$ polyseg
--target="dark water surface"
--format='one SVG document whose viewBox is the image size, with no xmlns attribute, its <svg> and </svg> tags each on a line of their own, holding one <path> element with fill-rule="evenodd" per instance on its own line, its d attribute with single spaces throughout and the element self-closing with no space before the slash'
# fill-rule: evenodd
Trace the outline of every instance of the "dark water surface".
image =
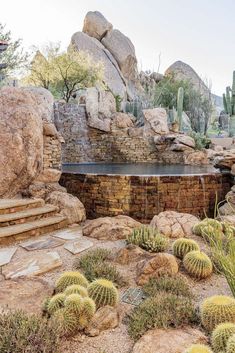
<svg viewBox="0 0 235 353">
<path fill-rule="evenodd" d="M 64 164 L 61 170 L 65 173 L 78 174 L 86 174 L 109 175 L 113 175 L 152 176 L 169 176 L 174 175 L 178 176 L 185 175 L 202 175 L 219 173 L 219 170 L 214 168 L 212 165 L 201 166 L 179 165 L 159 165 L 152 163 L 79 163 L 75 164 Z"/>
</svg>

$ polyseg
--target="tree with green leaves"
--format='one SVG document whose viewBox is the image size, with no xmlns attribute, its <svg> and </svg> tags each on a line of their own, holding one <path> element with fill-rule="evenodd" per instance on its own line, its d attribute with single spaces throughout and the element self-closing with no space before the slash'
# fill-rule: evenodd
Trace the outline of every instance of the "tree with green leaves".
<svg viewBox="0 0 235 353">
<path fill-rule="evenodd" d="M 0 40 L 8 43 L 8 47 L 6 51 L 2 52 L 0 58 L 0 63 L 2 63 L 7 64 L 5 68 L 1 70 L 1 74 L 5 77 L 16 72 L 18 70 L 24 68 L 27 62 L 28 58 L 28 54 L 24 52 L 23 48 L 22 47 L 22 41 L 21 39 L 13 40 L 11 31 L 7 30 L 6 30 L 5 26 L 1 22 L 0 25 Z"/>
</svg>

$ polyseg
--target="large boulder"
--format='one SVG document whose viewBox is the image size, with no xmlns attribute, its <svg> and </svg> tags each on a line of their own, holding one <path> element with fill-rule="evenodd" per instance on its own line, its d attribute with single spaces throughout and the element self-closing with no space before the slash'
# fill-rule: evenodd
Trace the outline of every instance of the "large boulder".
<svg viewBox="0 0 235 353">
<path fill-rule="evenodd" d="M 197 329 L 189 327 L 183 327 L 185 328 L 173 329 L 156 329 L 148 331 L 134 346 L 132 353 L 182 353 L 193 344 L 206 344 L 207 340 L 206 336 L 200 331 Z"/>
<path fill-rule="evenodd" d="M 42 112 L 37 97 L 33 92 L 17 88 L 9 87 L 0 88 L 0 178 L 0 197 L 13 197 L 23 189 L 27 188 L 42 169 L 43 159 L 43 133 Z"/>
<path fill-rule="evenodd" d="M 199 221 L 198 218 L 190 214 L 185 213 L 181 213 L 174 211 L 164 211 L 153 217 L 152 222 L 151 220 L 150 226 L 153 227 L 157 228 L 161 233 L 172 238 L 189 237 L 193 235 L 192 228 Z"/>
<path fill-rule="evenodd" d="M 130 115 L 125 113 L 119 112 L 117 112 L 117 113 L 113 115 L 112 120 L 112 130 L 121 129 L 125 129 L 134 128 L 133 116 Z"/>
<path fill-rule="evenodd" d="M 102 40 L 102 44 L 106 47 L 116 60 L 119 66 L 124 77 L 129 81 L 136 81 L 138 78 L 137 59 L 135 53 L 135 48 L 131 40 L 118 30 L 114 28 L 114 30 L 109 31 L 106 35 Z"/>
<path fill-rule="evenodd" d="M 169 130 L 167 122 L 167 114 L 165 109 L 161 108 L 156 108 L 152 109 L 147 109 L 143 110 L 143 112 L 146 124 L 146 129 L 151 129 L 153 134 L 157 134 L 164 135 L 169 133 Z"/>
<path fill-rule="evenodd" d="M 98 11 L 89 11 L 86 15 L 84 21 L 83 32 L 89 35 L 90 36 L 100 40 L 105 36 L 108 31 L 112 30 L 113 27 L 111 23 L 109 23 L 105 17 Z"/>
<path fill-rule="evenodd" d="M 85 331 L 87 335 L 94 337 L 94 336 L 98 336 L 102 331 L 109 330 L 116 328 L 118 326 L 120 318 L 118 311 L 118 309 L 111 306 L 105 306 L 98 309 L 92 319 Z"/>
<path fill-rule="evenodd" d="M 85 220 L 86 218 L 85 208 L 84 207 L 80 200 L 76 197 L 70 194 L 60 191 L 53 191 L 47 196 L 46 201 L 47 203 L 52 204 L 58 207 L 60 211 L 60 214 L 67 217 L 68 221 L 68 224 L 79 223 Z"/>
<path fill-rule="evenodd" d="M 23 90 L 29 92 L 33 94 L 35 98 L 42 118 L 44 122 L 50 123 L 53 122 L 54 118 L 54 98 L 50 91 L 42 87 L 24 87 Z"/>
<path fill-rule="evenodd" d="M 122 215 L 112 217 L 103 217 L 92 220 L 87 222 L 87 223 L 83 228 L 83 235 L 101 240 L 112 240 L 125 239 L 132 231 L 135 228 L 141 227 L 141 223 L 136 221 L 130 217 Z"/>
<path fill-rule="evenodd" d="M 88 53 L 92 58 L 96 62 L 101 62 L 104 67 L 104 82 L 110 89 L 113 93 L 125 99 L 127 93 L 125 80 L 114 57 L 112 55 L 104 46 L 104 45 L 95 38 L 93 38 L 82 32 L 77 32 L 72 36 L 71 41 L 72 46 L 79 51 L 84 51 Z"/>
</svg>

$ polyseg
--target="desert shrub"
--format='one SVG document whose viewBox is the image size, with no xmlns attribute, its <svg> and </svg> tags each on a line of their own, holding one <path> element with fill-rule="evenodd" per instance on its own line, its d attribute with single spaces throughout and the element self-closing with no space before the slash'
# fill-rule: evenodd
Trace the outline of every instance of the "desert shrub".
<svg viewBox="0 0 235 353">
<path fill-rule="evenodd" d="M 74 266 L 77 269 L 81 269 L 88 280 L 92 281 L 99 278 L 104 278 L 109 280 L 115 283 L 119 287 L 126 285 L 126 280 L 122 277 L 115 265 L 111 264 L 106 261 L 110 255 L 110 251 L 106 249 L 98 248 L 97 249 L 89 251 L 85 254 L 79 259 L 75 261 Z"/>
<path fill-rule="evenodd" d="M 7 312 L 0 315 L 0 353 L 59 353 L 59 343 L 60 329 L 54 320 L 47 320 L 37 315 L 31 315 L 27 314 L 22 311 L 17 311 L 13 312 Z"/>
<path fill-rule="evenodd" d="M 153 297 L 159 294 L 159 292 L 164 292 L 173 294 L 179 296 L 188 297 L 192 297 L 192 294 L 187 281 L 183 276 L 169 277 L 171 276 L 162 276 L 164 277 L 155 278 L 151 278 L 148 283 L 146 283 L 143 287 L 144 293 L 148 295 L 149 296 Z"/>
<path fill-rule="evenodd" d="M 129 334 L 132 338 L 136 340 L 140 338 L 147 330 L 155 328 L 159 328 L 178 327 L 184 325 L 191 324 L 197 321 L 197 316 L 191 299 L 177 296 L 173 294 L 160 293 L 160 295 L 153 297 L 147 299 L 132 311 L 129 317 L 128 330 Z"/>
<path fill-rule="evenodd" d="M 194 140 L 195 142 L 195 148 L 198 150 L 202 150 L 204 148 L 209 148 L 211 141 L 207 136 L 198 132 L 192 131 L 190 135 Z"/>
</svg>

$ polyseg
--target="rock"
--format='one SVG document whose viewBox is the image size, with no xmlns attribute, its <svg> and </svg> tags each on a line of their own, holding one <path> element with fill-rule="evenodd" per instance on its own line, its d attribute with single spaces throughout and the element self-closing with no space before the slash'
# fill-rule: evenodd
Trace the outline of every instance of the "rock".
<svg viewBox="0 0 235 353">
<path fill-rule="evenodd" d="M 37 278 L 27 278 L 26 277 L 13 280 L 9 280 L 1 282 L 0 301 L 0 310 L 22 310 L 32 314 L 41 314 L 43 300 L 47 297 L 52 296 L 53 292 L 53 288 L 45 280 Z"/>
<path fill-rule="evenodd" d="M 55 237 L 66 240 L 77 240 L 81 238 L 83 234 L 82 233 L 82 228 L 79 226 L 75 226 L 77 227 L 69 228 L 65 229 L 61 231 L 59 231 L 55 234 L 53 234 L 53 237 Z"/>
<path fill-rule="evenodd" d="M 231 203 L 231 204 L 235 205 L 235 195 L 234 190 L 233 192 L 232 190 L 228 192 L 225 197 L 227 202 Z"/>
<path fill-rule="evenodd" d="M 199 76 L 192 67 L 185 63 L 181 61 L 177 61 L 171 65 L 165 72 L 165 76 L 169 76 L 173 75 L 175 80 L 183 80 L 190 81 L 196 90 L 202 93 L 206 98 L 210 98 L 210 93 L 209 89 Z"/>
<path fill-rule="evenodd" d="M 191 137 L 187 135 L 182 134 L 178 134 L 175 138 L 174 143 L 181 144 L 185 145 L 192 148 L 195 148 L 195 140 Z"/>
<path fill-rule="evenodd" d="M 27 92 L 32 93 L 36 100 L 36 102 L 37 106 L 40 111 L 41 118 L 42 118 L 44 122 L 53 123 L 54 119 L 54 98 L 50 91 L 42 87 L 23 87 L 22 89 Z"/>
<path fill-rule="evenodd" d="M 160 82 L 164 77 L 164 75 L 156 72 L 152 72 L 150 75 L 150 78 L 154 80 L 156 84 L 157 83 Z"/>
<path fill-rule="evenodd" d="M 146 128 L 150 127 L 154 133 L 162 135 L 169 133 L 169 130 L 167 122 L 167 117 L 166 110 L 162 108 L 155 108 L 153 109 L 147 109 L 143 110 L 144 117 L 146 122 Z"/>
<path fill-rule="evenodd" d="M 96 312 L 89 325 L 86 329 L 85 332 L 87 335 L 92 336 L 92 337 L 97 336 L 103 331 L 112 329 L 116 328 L 119 324 L 119 319 L 120 321 L 119 314 L 117 308 L 116 308 L 109 306 L 104 306 L 106 307 L 99 308 Z"/>
<path fill-rule="evenodd" d="M 48 168 L 46 169 L 44 169 L 40 175 L 35 179 L 35 182 L 50 183 L 55 183 L 59 181 L 61 176 L 61 171 L 56 169 Z"/>
<path fill-rule="evenodd" d="M 193 344 L 207 344 L 207 338 L 200 330 L 189 327 L 185 327 L 178 329 L 156 329 L 148 331 L 134 346 L 132 353 L 182 353 Z"/>
<path fill-rule="evenodd" d="M 119 129 L 121 129 L 134 128 L 133 117 L 128 114 L 119 112 L 115 114 L 112 119 L 112 130 Z"/>
<path fill-rule="evenodd" d="M 84 237 L 81 237 L 80 239 L 74 242 L 69 242 L 64 245 L 64 248 L 69 251 L 73 254 L 77 254 L 82 252 L 92 247 L 94 244 L 93 242 L 89 240 Z"/>
<path fill-rule="evenodd" d="M 88 119 L 87 123 L 89 127 L 92 127 L 101 130 L 101 131 L 110 132 L 111 128 L 111 120 L 110 118 L 113 112 L 109 110 L 105 105 L 103 100 L 102 105 L 102 110 L 103 108 L 102 114 L 99 113 L 100 109 L 99 97 L 100 97 L 99 91 L 94 87 L 92 87 L 87 89 L 86 94 L 86 110 L 88 118 Z M 110 113 L 110 117 L 106 116 L 105 114 L 109 115 Z"/>
<path fill-rule="evenodd" d="M 3 87 L 0 91 L 0 177 L 0 197 L 4 198 L 13 197 L 22 190 L 27 188 L 42 169 L 43 157 L 43 132 L 42 117 L 36 97 L 30 92 L 19 88 L 9 87 Z"/>
<path fill-rule="evenodd" d="M 44 199 L 46 198 L 46 186 L 43 182 L 39 182 L 35 181 L 30 185 L 26 191 L 26 196 L 37 198 Z M 27 194 L 28 192 L 28 196 Z"/>
<path fill-rule="evenodd" d="M 128 135 L 131 137 L 143 137 L 144 135 L 144 127 L 132 127 L 128 129 Z"/>
<path fill-rule="evenodd" d="M 53 191 L 47 196 L 46 201 L 48 203 L 52 204 L 56 206 L 60 209 L 60 214 L 67 217 L 68 221 L 68 224 L 79 223 L 85 220 L 86 218 L 85 208 L 84 207 L 80 200 L 76 197 L 70 194 L 65 193 L 60 191 Z"/>
<path fill-rule="evenodd" d="M 83 234 L 88 237 L 95 238 L 101 240 L 112 240 L 125 239 L 132 231 L 135 228 L 141 227 L 141 224 L 130 217 L 121 215 L 113 217 L 103 217 L 92 220 L 87 222 L 87 223 L 83 228 Z"/>
<path fill-rule="evenodd" d="M 148 252 L 144 250 L 139 247 L 132 244 L 130 244 L 125 247 L 125 248 L 119 250 L 119 251 L 116 256 L 115 261 L 123 265 L 127 265 L 134 262 L 138 262 L 151 256 Z"/>
<path fill-rule="evenodd" d="M 230 203 L 226 203 L 220 207 L 219 208 L 219 214 L 222 216 L 231 216 L 235 215 L 235 205 Z"/>
<path fill-rule="evenodd" d="M 138 80 L 138 76 L 137 61 L 135 53 L 135 48 L 130 39 L 123 34 L 123 33 L 116 29 L 115 29 L 108 32 L 102 40 L 102 44 L 106 47 L 116 60 L 119 66 L 124 77 L 129 81 L 134 81 L 134 82 Z"/>
<path fill-rule="evenodd" d="M 116 113 L 116 102 L 114 96 L 110 91 L 101 89 L 103 90 L 99 90 L 99 100 L 98 98 L 99 104 L 99 108 L 98 106 L 99 114 L 99 118 L 111 118 L 114 113 Z"/>
<path fill-rule="evenodd" d="M 195 151 L 184 155 L 184 163 L 188 165 L 208 165 L 209 163 L 208 156 L 206 151 Z"/>
<path fill-rule="evenodd" d="M 105 36 L 108 31 L 112 30 L 113 27 L 111 23 L 109 23 L 106 19 L 100 12 L 96 11 L 89 11 L 86 15 L 84 21 L 83 32 L 89 35 L 90 36 L 100 40 Z"/>
<path fill-rule="evenodd" d="M 17 249 L 17 247 L 12 247 L 10 248 L 4 248 L 0 249 L 0 266 L 2 266 L 8 264 L 11 260 Z"/>
<path fill-rule="evenodd" d="M 150 278 L 157 278 L 164 275 L 168 275 L 172 276 L 177 274 L 178 272 L 178 264 L 176 259 L 173 255 L 166 253 L 159 253 L 152 258 L 152 259 L 144 261 L 142 261 L 144 262 L 139 264 L 138 271 L 137 284 L 142 286 L 148 282 Z"/>
<path fill-rule="evenodd" d="M 29 277 L 39 275 L 45 273 L 61 266 L 62 262 L 58 253 L 56 252 L 51 252 L 45 253 L 41 252 L 39 253 L 35 253 L 27 255 L 24 255 L 24 257 L 13 261 L 2 268 L 2 273 L 6 279 L 13 279 L 24 276 Z"/>
<path fill-rule="evenodd" d="M 44 122 L 43 125 L 43 135 L 48 136 L 54 137 L 55 136 L 57 137 L 59 134 L 54 124 L 52 123 Z"/>
<path fill-rule="evenodd" d="M 29 251 L 40 250 L 45 249 L 49 249 L 57 247 L 63 245 L 64 243 L 63 241 L 52 237 L 48 238 L 43 238 L 35 240 L 36 239 L 30 240 L 29 240 L 26 242 L 20 244 L 20 246 Z"/>
<path fill-rule="evenodd" d="M 235 164 L 233 164 L 231 168 L 231 174 L 234 175 L 235 175 Z"/>
<path fill-rule="evenodd" d="M 189 237 L 193 235 L 192 231 L 192 227 L 200 220 L 198 218 L 190 214 L 185 213 L 181 213 L 173 211 L 164 211 L 153 217 L 152 222 L 151 220 L 150 226 L 153 227 L 157 228 L 161 233 L 172 238 Z"/>
<path fill-rule="evenodd" d="M 115 95 L 119 95 L 120 97 L 125 98 L 127 93 L 125 80 L 122 74 L 116 61 L 110 52 L 96 39 L 89 36 L 85 33 L 81 32 L 77 32 L 72 36 L 71 43 L 78 51 L 84 51 L 88 52 L 95 62 L 101 62 L 104 67 L 104 82 L 110 89 Z"/>
<path fill-rule="evenodd" d="M 221 221 L 225 221 L 233 225 L 234 227 L 235 225 L 235 214 L 233 213 L 234 214 L 230 214 L 220 217 Z"/>
</svg>

